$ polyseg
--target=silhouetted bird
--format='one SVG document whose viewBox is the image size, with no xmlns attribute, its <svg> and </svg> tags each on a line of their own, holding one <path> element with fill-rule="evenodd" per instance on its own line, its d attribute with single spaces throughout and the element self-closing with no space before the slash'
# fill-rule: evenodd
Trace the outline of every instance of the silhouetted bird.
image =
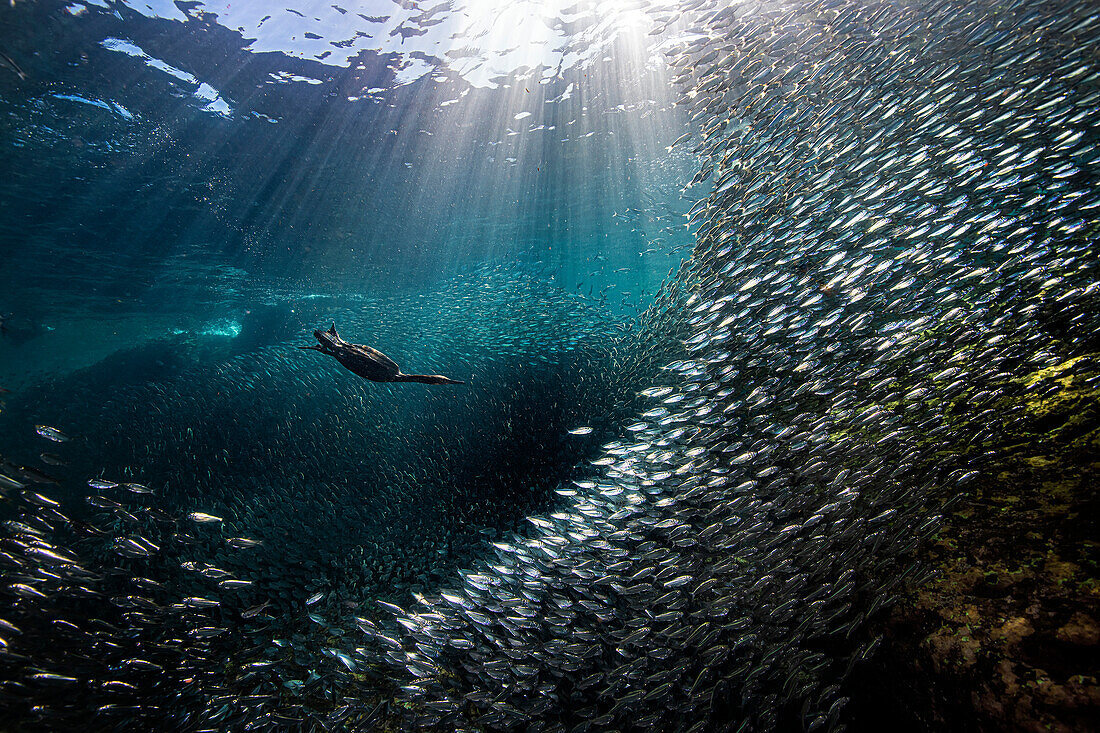
<svg viewBox="0 0 1100 733">
<path fill-rule="evenodd" d="M 464 384 L 464 382 L 440 375 L 404 374 L 393 360 L 372 347 L 347 342 L 340 338 L 334 325 L 326 332 L 317 329 L 313 334 L 320 344 L 297 347 L 301 349 L 315 350 L 334 357 L 345 367 L 354 373 L 366 379 L 381 382 L 416 382 L 428 384 Z"/>
</svg>

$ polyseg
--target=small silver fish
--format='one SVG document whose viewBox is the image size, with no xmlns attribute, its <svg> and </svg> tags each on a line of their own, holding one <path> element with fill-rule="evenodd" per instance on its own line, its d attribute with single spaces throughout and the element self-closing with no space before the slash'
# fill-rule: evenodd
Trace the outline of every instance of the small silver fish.
<svg viewBox="0 0 1100 733">
<path fill-rule="evenodd" d="M 248 619 L 256 616 L 272 605 L 271 601 L 267 600 L 260 604 L 249 608 L 241 612 L 242 618 Z"/>
<path fill-rule="evenodd" d="M 36 425 L 35 428 L 38 435 L 49 440 L 60 443 L 69 441 L 71 439 L 58 429 L 47 425 Z"/>
</svg>

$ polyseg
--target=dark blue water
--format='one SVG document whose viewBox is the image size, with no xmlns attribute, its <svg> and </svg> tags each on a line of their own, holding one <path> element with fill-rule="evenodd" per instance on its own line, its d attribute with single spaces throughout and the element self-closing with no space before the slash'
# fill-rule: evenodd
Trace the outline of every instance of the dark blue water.
<svg viewBox="0 0 1100 733">
<path fill-rule="evenodd" d="M 1028 375 L 1097 351 L 1098 15 L 1087 3 L 748 3 L 364 2 L 360 3 L 42 2 L 0 7 L 0 459 L 3 595 L 0 623 L 0 713 L 19 730 L 225 730 L 464 729 L 811 730 L 843 728 L 847 675 L 876 649 L 864 626 L 890 609 L 902 585 L 928 577 L 912 555 L 1018 413 L 1005 402 L 1032 394 Z M 444 374 L 462 386 L 369 382 L 304 346 L 333 323 L 346 340 L 380 349 L 409 373 Z"/>
</svg>

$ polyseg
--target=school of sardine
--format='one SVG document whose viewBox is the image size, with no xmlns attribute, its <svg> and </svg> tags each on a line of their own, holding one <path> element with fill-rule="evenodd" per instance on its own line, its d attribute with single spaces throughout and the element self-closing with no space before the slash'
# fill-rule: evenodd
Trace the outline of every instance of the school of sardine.
<svg viewBox="0 0 1100 733">
<path fill-rule="evenodd" d="M 382 725 L 449 730 L 842 730 L 846 675 L 876 648 L 862 630 L 908 584 L 927 577 L 911 552 L 938 527 L 938 513 L 983 466 L 991 439 L 1019 417 L 1008 406 L 1037 389 L 1022 377 L 1099 342 L 1100 11 L 1089 1 L 735 2 L 691 1 L 651 11 L 694 132 L 683 139 L 703 163 L 693 185 L 708 188 L 690 217 L 697 239 L 693 254 L 630 334 L 603 328 L 581 303 L 532 292 L 521 278 L 456 290 L 455 310 L 489 296 L 500 308 L 447 321 L 477 343 L 440 336 L 429 352 L 456 362 L 423 365 L 448 373 L 473 372 L 474 397 L 432 394 L 427 409 L 469 420 L 552 421 L 559 440 L 542 451 L 574 450 L 578 465 L 553 477 L 556 500 L 517 485 L 433 501 L 458 521 L 416 515 L 417 494 L 449 492 L 453 462 L 433 451 L 477 452 L 476 435 L 403 433 L 407 393 L 342 381 L 275 349 L 231 359 L 197 385 L 191 372 L 110 398 L 86 430 L 136 429 L 148 454 L 118 457 L 135 475 L 92 477 L 80 502 L 56 485 L 80 458 L 78 420 L 26 412 L 27 456 L 49 451 L 44 469 L 10 456 L 0 471 L 4 505 L 0 627 L 0 700 L 30 729 L 73 727 L 204 730 L 366 730 Z M 244 436 L 198 435 L 199 418 L 220 411 L 240 412 L 259 425 L 300 415 L 310 426 L 261 433 L 311 436 L 313 443 L 266 445 Z M 355 473 L 392 480 L 401 465 L 408 483 L 380 486 L 364 512 L 361 487 L 323 480 Z M 215 466 L 225 444 L 235 464 L 183 485 L 186 465 Z M 286 473 L 256 478 L 270 449 Z M 361 466 L 363 442 L 391 465 Z M 544 380 L 515 376 L 517 358 Z M 270 392 L 294 404 L 275 414 Z M 561 447 L 599 439 L 597 451 Z M 494 511 L 523 522 L 494 523 Z M 467 485 L 500 480 L 478 474 Z"/>
</svg>

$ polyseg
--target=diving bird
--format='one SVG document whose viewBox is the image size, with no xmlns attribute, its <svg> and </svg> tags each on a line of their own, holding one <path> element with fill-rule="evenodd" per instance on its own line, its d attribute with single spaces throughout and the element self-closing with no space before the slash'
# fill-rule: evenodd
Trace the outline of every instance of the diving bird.
<svg viewBox="0 0 1100 733">
<path fill-rule="evenodd" d="M 334 323 L 328 331 L 315 330 L 314 335 L 319 344 L 297 347 L 301 349 L 314 350 L 335 357 L 345 368 L 366 379 L 379 382 L 416 382 L 428 384 L 464 384 L 464 382 L 440 375 L 404 374 L 393 360 L 372 347 L 346 342 L 339 336 Z"/>
</svg>

